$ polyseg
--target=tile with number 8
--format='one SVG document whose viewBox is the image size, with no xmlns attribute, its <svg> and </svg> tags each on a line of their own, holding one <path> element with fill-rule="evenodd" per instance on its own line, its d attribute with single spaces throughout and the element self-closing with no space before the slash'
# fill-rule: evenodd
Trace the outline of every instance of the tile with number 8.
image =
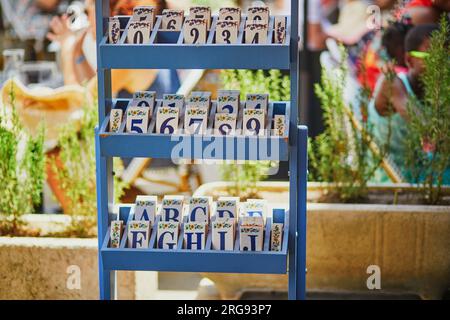
<svg viewBox="0 0 450 320">
<path fill-rule="evenodd" d="M 214 133 L 220 135 L 228 136 L 229 135 L 234 135 L 236 131 L 237 114 L 216 113 L 215 116 L 215 129 Z"/>
</svg>

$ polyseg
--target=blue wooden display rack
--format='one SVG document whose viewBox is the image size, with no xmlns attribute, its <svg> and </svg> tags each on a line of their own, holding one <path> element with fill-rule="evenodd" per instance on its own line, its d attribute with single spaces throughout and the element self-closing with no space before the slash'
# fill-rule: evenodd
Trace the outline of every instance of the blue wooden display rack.
<svg viewBox="0 0 450 320">
<path fill-rule="evenodd" d="M 306 285 L 306 204 L 307 168 L 307 128 L 298 125 L 298 1 L 291 0 L 291 18 L 287 19 L 288 30 L 285 44 L 264 44 L 254 45 L 242 44 L 243 23 L 239 33 L 239 44 L 233 45 L 214 44 L 215 16 L 212 21 L 207 43 L 203 45 L 193 45 L 183 44 L 182 33 L 177 32 L 159 37 L 163 31 L 159 30 L 160 21 L 158 17 L 148 45 L 135 45 L 126 43 L 124 31 L 118 44 L 110 45 L 107 39 L 107 20 L 109 16 L 109 0 L 96 0 L 99 123 L 96 132 L 97 189 L 100 299 L 114 299 L 116 295 L 116 270 L 143 270 L 154 271 L 288 274 L 289 278 L 289 299 L 305 299 Z M 170 158 L 174 144 L 168 135 L 152 134 L 129 134 L 121 132 L 114 134 L 108 132 L 109 114 L 112 108 L 119 107 L 128 102 L 111 99 L 111 69 L 275 69 L 290 70 L 291 82 L 291 101 L 284 103 L 289 110 L 289 139 L 268 136 L 254 137 L 237 136 L 224 138 L 246 146 L 246 150 L 241 156 L 225 151 L 221 159 L 234 160 L 248 160 L 248 147 L 253 138 L 270 146 L 271 140 L 278 139 L 278 150 L 274 150 L 280 161 L 289 161 L 290 181 L 290 199 L 282 252 L 269 251 L 267 232 L 263 252 L 242 252 L 237 249 L 228 252 L 210 250 L 210 234 L 205 251 L 185 251 L 180 244 L 175 250 L 160 250 L 151 245 L 149 249 L 127 249 L 123 240 L 119 249 L 108 248 L 109 236 L 108 228 L 113 215 L 113 157 L 137 157 Z M 130 210 L 123 206 L 118 214 L 123 221 L 130 220 Z M 274 160 L 272 156 L 263 155 L 274 153 L 268 152 L 252 160 Z M 120 17 L 121 29 L 126 29 L 129 17 Z M 159 38 L 165 38 L 164 42 L 159 42 Z"/>
</svg>

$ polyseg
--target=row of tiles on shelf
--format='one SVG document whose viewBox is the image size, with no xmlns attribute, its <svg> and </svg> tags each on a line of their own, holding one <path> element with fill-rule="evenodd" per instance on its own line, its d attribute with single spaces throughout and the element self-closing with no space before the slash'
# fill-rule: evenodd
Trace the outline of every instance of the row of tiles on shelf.
<svg viewBox="0 0 450 320">
<path fill-rule="evenodd" d="M 280 16 L 270 17 L 269 7 L 249 7 L 246 17 L 242 16 L 240 8 L 229 7 L 220 9 L 218 19 L 213 20 L 210 7 L 203 6 L 190 8 L 189 13 L 185 20 L 184 10 L 165 9 L 160 18 L 156 20 L 155 7 L 147 6 L 135 7 L 126 29 L 126 44 L 150 44 L 152 30 L 179 32 L 183 32 L 183 43 L 190 44 L 206 44 L 208 37 L 208 31 L 215 29 L 214 42 L 218 44 L 236 44 L 242 42 L 242 37 L 239 37 L 240 30 L 243 31 L 243 39 L 245 44 L 265 44 L 270 43 L 283 44 L 286 38 L 287 20 L 286 16 Z M 108 38 L 109 44 L 119 44 L 121 37 L 121 23 L 119 17 L 111 17 L 108 22 Z"/>
<path fill-rule="evenodd" d="M 245 104 L 240 102 L 240 92 L 236 90 L 219 90 L 217 102 L 211 102 L 211 92 L 193 92 L 187 100 L 181 94 L 164 94 L 162 102 L 156 103 L 156 92 L 138 92 L 134 94 L 133 98 L 124 111 L 120 108 L 111 109 L 109 131 L 115 133 L 121 132 L 123 130 L 128 133 L 146 133 L 173 134 L 179 132 L 179 129 L 184 129 L 184 134 L 193 135 L 203 135 L 211 132 L 216 135 L 231 136 L 239 134 L 250 136 L 262 136 L 270 134 L 274 136 L 287 137 L 289 124 L 288 108 L 284 104 L 284 110 L 279 107 L 275 111 L 273 104 L 269 104 L 269 94 L 248 94 Z"/>
<path fill-rule="evenodd" d="M 138 196 L 126 224 L 121 219 L 111 221 L 109 247 L 114 248 L 122 247 L 138 249 L 143 248 L 201 250 L 209 249 L 231 251 L 236 249 L 242 251 L 282 251 L 283 234 L 287 229 L 285 209 L 273 209 L 271 218 L 268 214 L 267 200 L 250 199 L 245 202 L 241 203 L 239 197 L 221 197 L 214 203 L 211 197 L 193 197 L 185 204 L 183 196 L 165 196 L 159 206 L 157 196 Z M 122 237 L 126 227 L 126 238 Z M 153 238 L 152 233 L 157 233 Z M 265 241 L 265 236 L 269 241 Z"/>
</svg>

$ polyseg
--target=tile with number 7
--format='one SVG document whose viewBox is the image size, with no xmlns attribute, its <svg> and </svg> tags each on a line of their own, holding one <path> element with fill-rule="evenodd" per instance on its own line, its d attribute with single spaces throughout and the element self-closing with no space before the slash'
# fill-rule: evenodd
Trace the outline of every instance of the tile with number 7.
<svg viewBox="0 0 450 320">
<path fill-rule="evenodd" d="M 133 8 L 133 13 L 132 20 L 134 21 L 149 22 L 151 27 L 152 28 L 153 28 L 155 19 L 155 10 L 156 8 L 152 6 L 138 6 Z"/>
<path fill-rule="evenodd" d="M 126 128 L 128 133 L 147 133 L 148 129 L 149 112 L 149 108 L 137 107 L 127 107 L 127 119 Z"/>
<path fill-rule="evenodd" d="M 179 109 L 170 107 L 160 107 L 157 112 L 156 127 L 156 132 L 162 134 L 174 134 L 178 130 L 179 116 Z"/>
<path fill-rule="evenodd" d="M 189 134 L 193 134 L 200 135 L 205 133 L 207 128 L 207 124 L 208 110 L 205 106 L 200 107 L 196 106 L 187 106 L 184 119 L 184 125 L 185 133 Z"/>
</svg>

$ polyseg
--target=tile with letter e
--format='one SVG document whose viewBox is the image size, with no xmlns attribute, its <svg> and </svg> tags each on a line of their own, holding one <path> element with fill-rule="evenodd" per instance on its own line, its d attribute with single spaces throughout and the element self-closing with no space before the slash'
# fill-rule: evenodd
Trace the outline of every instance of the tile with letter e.
<svg viewBox="0 0 450 320">
<path fill-rule="evenodd" d="M 149 112 L 149 108 L 137 107 L 127 107 L 127 121 L 126 128 L 128 133 L 147 133 L 148 129 Z"/>
<path fill-rule="evenodd" d="M 130 44 L 148 44 L 150 43 L 150 39 L 151 27 L 150 22 L 142 21 L 144 22 L 137 21 L 133 21 L 129 23 L 127 37 L 127 42 Z"/>
<path fill-rule="evenodd" d="M 236 131 L 237 114 L 216 113 L 215 116 L 215 127 L 214 134 L 227 136 L 228 135 L 235 135 Z"/>
<path fill-rule="evenodd" d="M 243 212 L 242 212 L 244 216 L 253 217 L 259 217 L 263 218 L 264 224 L 267 216 L 267 202 L 264 200 L 260 200 L 248 199 L 247 202 L 243 203 Z"/>
<path fill-rule="evenodd" d="M 225 219 L 221 220 L 212 222 L 212 250 L 223 250 L 230 251 L 234 250 L 234 242 L 235 238 L 234 227 L 234 221 L 231 219 Z"/>
<path fill-rule="evenodd" d="M 263 246 L 264 238 L 263 239 L 264 230 L 262 226 L 245 226 L 241 225 L 239 229 L 240 235 L 239 242 L 241 251 L 262 251 Z"/>
<path fill-rule="evenodd" d="M 184 95 L 178 94 L 164 94 L 163 97 L 163 107 L 167 107 L 176 108 L 180 110 L 184 107 L 184 103 L 185 103 L 184 99 L 185 99 Z"/>
<path fill-rule="evenodd" d="M 159 221 L 157 231 L 157 249 L 176 249 L 177 247 L 179 232 L 179 222 L 175 222 Z"/>
<path fill-rule="evenodd" d="M 111 220 L 110 231 L 110 247 L 113 248 L 119 248 L 123 230 L 123 221 L 121 220 L 113 220 L 112 222 Z"/>
<path fill-rule="evenodd" d="M 207 230 L 205 222 L 187 222 L 189 223 L 184 223 L 183 227 L 184 235 L 183 247 L 188 250 L 203 250 L 205 249 Z"/>
<path fill-rule="evenodd" d="M 152 6 L 135 6 L 133 10 L 132 20 L 135 21 L 145 22 L 149 22 L 152 30 L 154 25 L 156 8 Z"/>
<path fill-rule="evenodd" d="M 206 23 L 207 30 L 211 29 L 210 28 L 211 18 L 211 8 L 206 6 L 194 6 L 196 7 L 191 7 L 189 11 L 189 19 L 200 19 L 205 21 Z"/>
<path fill-rule="evenodd" d="M 164 9 L 162 13 L 162 15 L 161 30 L 166 31 L 181 31 L 184 20 L 184 10 L 172 9 Z"/>
<path fill-rule="evenodd" d="M 178 129 L 179 117 L 179 109 L 170 107 L 160 107 L 157 112 L 156 129 L 156 133 L 167 134 L 171 134 L 175 133 Z"/>
<path fill-rule="evenodd" d="M 265 114 L 264 110 L 256 109 L 245 109 L 243 116 L 243 129 L 244 135 L 255 136 L 260 136 L 264 135 L 265 127 Z"/>
<path fill-rule="evenodd" d="M 282 249 L 283 229 L 283 224 L 279 223 L 273 223 L 271 226 L 271 233 L 270 250 L 273 251 L 281 251 Z"/>
<path fill-rule="evenodd" d="M 269 95 L 267 94 L 247 94 L 245 108 L 248 109 L 261 109 L 265 111 L 267 114 Z"/>
<path fill-rule="evenodd" d="M 108 32 L 109 44 L 116 44 L 119 42 L 120 38 L 120 22 L 118 17 L 110 17 L 108 21 Z"/>
<path fill-rule="evenodd" d="M 192 106 L 188 105 L 185 110 L 184 125 L 185 133 L 189 134 L 193 134 L 200 135 L 205 133 L 207 128 L 207 124 L 208 112 L 206 106 Z"/>
<path fill-rule="evenodd" d="M 233 21 L 237 21 L 239 24 L 241 20 L 241 9 L 238 7 L 224 7 L 219 10 L 219 20 Z"/>
<path fill-rule="evenodd" d="M 123 113 L 122 109 L 113 109 L 111 110 L 110 119 L 110 132 L 112 132 L 117 133 L 119 130 L 121 126 L 122 122 Z"/>
<path fill-rule="evenodd" d="M 148 221 L 130 221 L 128 224 L 128 248 L 149 248 L 149 243 L 151 228 L 151 223 Z"/>
<path fill-rule="evenodd" d="M 274 43 L 279 44 L 284 44 L 286 37 L 286 17 L 284 16 L 276 16 L 274 20 Z"/>
<path fill-rule="evenodd" d="M 240 92 L 241 91 L 235 90 L 219 90 L 218 92 L 217 105 L 217 109 L 216 113 L 221 113 L 238 114 L 239 109 L 239 105 L 240 99 L 239 100 Z"/>
<path fill-rule="evenodd" d="M 247 23 L 256 22 L 264 24 L 268 24 L 269 22 L 270 15 L 269 8 L 264 6 L 261 6 L 257 7 L 252 7 L 248 8 L 247 17 Z"/>
<path fill-rule="evenodd" d="M 189 200 L 188 213 L 188 221 L 191 222 L 200 222 L 209 223 L 210 215 L 210 210 L 211 198 L 209 197 L 193 197 Z"/>
<path fill-rule="evenodd" d="M 162 201 L 161 216 L 161 220 L 167 222 L 171 221 L 176 222 L 180 222 L 182 221 L 184 196 L 165 196 Z"/>
<path fill-rule="evenodd" d="M 205 44 L 207 39 L 207 28 L 206 21 L 202 19 L 187 19 L 184 24 L 183 31 L 184 43 L 189 44 Z"/>
<path fill-rule="evenodd" d="M 236 44 L 237 42 L 238 36 L 239 22 L 237 21 L 231 21 L 221 20 L 217 22 L 216 27 L 215 42 L 218 44 Z"/>
<path fill-rule="evenodd" d="M 156 218 L 157 196 L 137 196 L 136 198 L 134 210 L 134 221 L 150 221 L 152 225 L 156 222 Z"/>
<path fill-rule="evenodd" d="M 268 24 L 260 23 L 247 23 L 245 27 L 245 43 L 248 44 L 265 44 L 267 43 L 268 35 Z"/>
</svg>

